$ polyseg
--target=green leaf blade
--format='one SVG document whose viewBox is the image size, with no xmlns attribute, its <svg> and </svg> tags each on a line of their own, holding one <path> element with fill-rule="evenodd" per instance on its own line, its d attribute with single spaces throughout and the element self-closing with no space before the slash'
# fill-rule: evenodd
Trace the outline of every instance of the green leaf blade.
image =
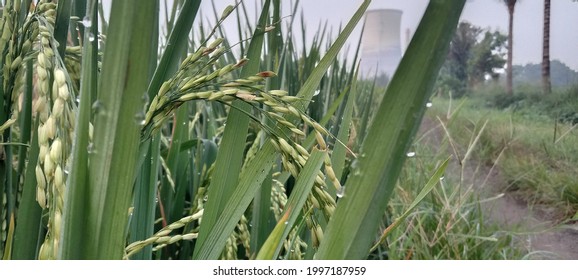
<svg viewBox="0 0 578 280">
<path fill-rule="evenodd" d="M 243 162 L 242 161 L 248 130 L 250 118 L 242 111 L 250 111 L 252 106 L 239 100 L 235 100 L 232 104 L 232 108 L 227 118 L 227 124 L 217 156 L 213 178 L 209 190 L 209 199 L 207 202 L 204 214 L 203 223 L 200 229 L 198 241 L 198 245 L 195 249 L 195 255 L 198 255 L 199 248 L 203 248 L 208 232 L 216 222 L 218 218 L 223 219 L 228 219 L 220 214 L 234 191 L 234 187 L 238 184 L 239 176 Z M 264 33 L 257 30 L 249 46 L 247 56 L 250 60 L 243 68 L 241 75 L 244 77 L 258 72 L 261 54 L 264 38 Z M 270 0 L 264 2 L 263 9 L 259 21 L 260 26 L 265 26 L 268 15 Z"/>
<path fill-rule="evenodd" d="M 313 186 L 317 175 L 327 155 L 326 153 L 315 149 L 310 156 L 298 177 L 294 188 L 287 202 L 284 216 L 279 222 L 264 244 L 257 257 L 257 259 L 268 260 L 266 259 L 272 260 L 276 259 L 281 249 L 284 240 L 286 239 L 298 218 L 302 213 L 301 209 L 302 209 Z"/>
<path fill-rule="evenodd" d="M 129 205 L 131 200 L 135 177 L 135 167 L 138 157 L 138 145 L 140 138 L 140 122 L 136 115 L 143 114 L 143 95 L 146 91 L 149 73 L 151 44 L 154 27 L 149 19 L 154 16 L 156 1 L 139 2 L 135 1 L 115 1 L 112 6 L 108 38 L 103 63 L 98 98 L 104 108 L 95 118 L 94 148 L 90 161 L 89 194 L 91 198 L 87 222 L 91 236 L 87 256 L 91 259 L 122 259 L 126 236 L 125 230 L 127 226 Z M 133 26 L 139 26 L 138 32 Z"/>
<path fill-rule="evenodd" d="M 328 224 L 325 237 L 316 256 L 319 259 L 361 259 L 366 258 L 373 239 L 375 238 L 378 222 L 384 212 L 386 204 L 393 190 L 405 158 L 405 154 L 417 129 L 437 73 L 442 63 L 465 2 L 466 1 L 431 1 L 409 46 L 389 86 L 368 133 L 358 162 L 346 184 L 345 196 L 339 201 L 334 215 Z M 349 231 L 342 231 L 346 227 Z"/>
<path fill-rule="evenodd" d="M 81 76 L 80 95 L 84 97 L 80 100 L 75 127 L 76 128 L 71 155 L 71 166 L 74 166 L 74 170 L 67 179 L 67 187 L 65 193 L 65 204 L 63 212 L 63 227 L 61 237 L 61 243 L 59 255 L 60 259 L 79 259 L 86 258 L 83 251 L 84 237 L 88 234 L 86 231 L 87 227 L 84 225 L 87 212 L 86 206 L 87 202 L 89 170 L 89 157 L 87 150 L 89 143 L 89 124 L 91 116 L 92 97 L 97 95 L 97 69 L 98 59 L 97 54 L 98 42 L 94 41 L 83 46 L 83 61 L 81 71 Z M 91 14 L 95 24 L 91 32 L 96 29 L 97 17 L 96 1 L 92 1 L 92 6 L 87 7 L 87 14 Z M 88 35 L 85 35 L 84 41 L 89 42 Z"/>
</svg>

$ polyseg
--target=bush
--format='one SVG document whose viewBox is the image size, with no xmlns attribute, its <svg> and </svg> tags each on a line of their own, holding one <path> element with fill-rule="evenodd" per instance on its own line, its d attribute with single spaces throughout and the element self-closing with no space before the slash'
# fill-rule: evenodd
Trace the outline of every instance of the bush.
<svg viewBox="0 0 578 280">
<path fill-rule="evenodd" d="M 523 94 L 518 94 L 512 95 L 505 93 L 502 93 L 491 96 L 489 102 L 485 103 L 487 104 L 491 107 L 499 109 L 505 109 L 518 107 L 519 104 L 524 101 L 525 97 Z"/>
<path fill-rule="evenodd" d="M 578 123 L 578 85 L 567 90 L 556 91 L 549 95 L 544 95 L 540 90 L 535 87 L 527 85 L 523 85 L 518 88 L 517 93 L 513 95 L 509 95 L 503 92 L 498 92 L 491 90 L 483 91 L 482 98 L 486 100 L 485 104 L 489 107 L 501 110 L 510 109 L 515 111 L 522 115 L 535 117 L 540 116 L 545 117 L 562 122 L 575 124 Z"/>
</svg>

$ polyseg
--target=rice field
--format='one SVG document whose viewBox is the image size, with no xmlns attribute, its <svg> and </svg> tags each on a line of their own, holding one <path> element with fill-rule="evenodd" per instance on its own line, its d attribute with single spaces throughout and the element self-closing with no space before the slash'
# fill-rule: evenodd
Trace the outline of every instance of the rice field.
<svg viewBox="0 0 578 280">
<path fill-rule="evenodd" d="M 199 1 L 181 0 L 166 8 L 165 24 L 159 24 L 162 1 L 113 1 L 109 18 L 104 17 L 100 1 L 61 0 L 57 1 L 5 0 L 2 7 L 0 121 L 2 161 L 0 165 L 1 225 L 0 253 L 4 259 L 365 259 L 384 246 L 390 232 L 381 227 L 399 178 L 465 1 L 431 1 L 387 90 L 357 79 L 358 56 L 351 61 L 341 53 L 352 30 L 361 23 L 370 1 L 363 1 L 337 35 L 319 30 L 312 43 L 301 48 L 294 41 L 299 31 L 283 17 L 279 0 L 264 0 L 258 21 L 252 23 L 243 13 L 242 1 L 216 13 L 214 26 L 193 24 L 200 13 Z M 439 183 L 449 160 L 440 158 L 424 175 L 423 188 L 391 226 L 396 228 Z M 246 30 L 224 30 L 221 23 L 227 19 L 245 22 Z M 227 33 L 239 33 L 239 42 L 227 40 Z"/>
</svg>

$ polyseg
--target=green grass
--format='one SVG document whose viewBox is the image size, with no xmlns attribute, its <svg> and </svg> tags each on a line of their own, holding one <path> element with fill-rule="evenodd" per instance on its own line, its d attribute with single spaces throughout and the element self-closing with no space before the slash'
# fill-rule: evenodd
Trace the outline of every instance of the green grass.
<svg viewBox="0 0 578 280">
<path fill-rule="evenodd" d="M 370 257 L 377 259 L 449 259 L 453 260 L 492 259 L 523 259 L 528 252 L 523 248 L 518 246 L 516 232 L 506 231 L 495 221 L 486 216 L 489 205 L 495 198 L 483 191 L 482 183 L 488 175 L 480 165 L 485 165 L 467 153 L 478 150 L 481 144 L 477 138 L 485 133 L 484 123 L 477 123 L 470 131 L 456 130 L 460 123 L 453 120 L 461 118 L 462 112 L 455 113 L 452 121 L 436 118 L 441 107 L 449 105 L 434 99 L 437 104 L 425 114 L 427 119 L 423 124 L 418 137 L 412 148 L 399 179 L 382 227 L 390 227 L 391 222 L 408 211 L 408 207 L 417 197 L 428 178 L 426 174 L 430 174 L 451 154 L 449 166 L 437 187 L 424 199 L 398 227 L 390 231 L 385 244 L 375 249 Z M 460 144 L 453 141 L 468 140 Z M 446 127 L 447 131 L 442 130 L 441 123 Z"/>
<path fill-rule="evenodd" d="M 562 99 L 565 93 L 554 93 L 559 96 L 548 97 L 542 102 L 535 102 L 526 106 L 520 104 L 518 108 L 497 109 L 487 106 L 494 97 L 485 95 L 481 92 L 476 94 L 471 99 L 453 100 L 454 108 L 459 103 L 464 102 L 457 117 L 451 120 L 454 140 L 462 145 L 467 144 L 470 139 L 469 134 L 478 122 L 487 120 L 488 124 L 480 139 L 480 144 L 474 152 L 476 159 L 489 166 L 496 164 L 507 182 L 506 190 L 514 192 L 532 205 L 540 205 L 556 209 L 556 218 L 562 220 L 571 217 L 578 209 L 578 182 L 576 178 L 578 162 L 577 129 L 570 124 L 557 122 L 550 111 L 546 109 L 551 99 Z M 435 115 L 444 118 L 450 100 L 439 98 L 433 100 Z"/>
<path fill-rule="evenodd" d="M 447 171 L 439 187 L 435 188 L 428 197 L 424 199 L 399 228 L 390 234 L 387 245 L 379 250 L 387 255 L 389 259 L 436 259 L 459 260 L 514 259 L 521 259 L 527 252 L 516 246 L 516 238 L 514 233 L 502 230 L 499 225 L 488 219 L 485 214 L 484 205 L 487 201 L 479 202 L 483 195 L 473 184 L 461 182 L 460 174 L 453 169 Z M 407 161 L 389 208 L 389 217 L 398 217 L 415 198 L 419 188 L 427 178 L 422 174 L 427 174 L 440 162 L 439 158 L 452 152 L 447 150 L 443 152 L 434 147 L 420 143 L 416 143 L 416 156 Z M 374 251 L 374 257 L 379 256 L 378 251 Z M 473 175 L 483 177 L 485 174 Z"/>
</svg>

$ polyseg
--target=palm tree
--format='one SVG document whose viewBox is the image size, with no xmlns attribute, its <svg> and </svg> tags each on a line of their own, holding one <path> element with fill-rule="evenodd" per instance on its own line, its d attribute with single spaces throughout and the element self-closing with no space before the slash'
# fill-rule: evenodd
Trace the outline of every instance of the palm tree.
<svg viewBox="0 0 578 280">
<path fill-rule="evenodd" d="M 506 5 L 508 9 L 509 18 L 508 37 L 508 45 L 507 68 L 507 94 L 513 94 L 512 79 L 512 68 L 513 46 L 513 18 L 515 5 L 518 0 L 502 0 Z"/>
<path fill-rule="evenodd" d="M 550 32 L 550 0 L 544 0 L 544 8 L 543 31 L 543 46 L 542 69 L 542 80 L 543 90 L 544 94 L 549 94 L 551 91 L 550 66 L 550 52 L 549 48 Z"/>
</svg>

